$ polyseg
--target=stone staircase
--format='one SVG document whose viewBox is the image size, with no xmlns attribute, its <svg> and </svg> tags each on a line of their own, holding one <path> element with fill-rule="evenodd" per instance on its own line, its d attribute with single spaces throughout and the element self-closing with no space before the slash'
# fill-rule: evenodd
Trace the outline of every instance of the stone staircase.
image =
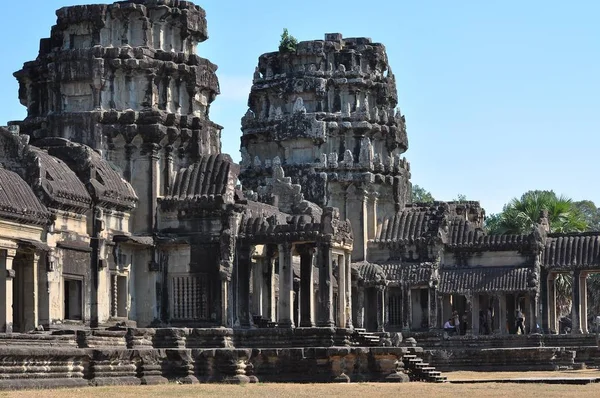
<svg viewBox="0 0 600 398">
<path fill-rule="evenodd" d="M 428 363 L 424 362 L 423 359 L 418 357 L 414 354 L 405 354 L 403 357 L 404 368 L 407 372 L 411 381 L 433 382 L 438 383 L 448 382 L 446 376 L 442 376 L 441 372 L 436 370 L 435 368 Z"/>
<path fill-rule="evenodd" d="M 373 347 L 380 345 L 380 337 L 375 333 L 371 332 L 367 332 L 366 329 L 356 328 L 354 330 L 353 339 L 356 344 L 360 346 L 364 346 Z"/>
</svg>

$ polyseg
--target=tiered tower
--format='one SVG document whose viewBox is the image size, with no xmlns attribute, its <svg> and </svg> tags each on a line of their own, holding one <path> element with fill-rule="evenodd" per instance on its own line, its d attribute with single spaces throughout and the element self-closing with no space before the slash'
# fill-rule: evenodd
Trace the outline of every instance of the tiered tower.
<svg viewBox="0 0 600 398">
<path fill-rule="evenodd" d="M 366 259 L 366 241 L 375 237 L 377 226 L 387 214 L 391 214 L 404 207 L 410 196 L 410 171 L 408 162 L 401 156 L 408 148 L 404 118 L 397 109 L 397 96 L 395 78 L 389 66 L 385 47 L 366 38 L 342 38 L 342 34 L 325 34 L 325 40 L 299 42 L 295 52 L 276 52 L 264 54 L 259 58 L 249 99 L 249 110 L 242 120 L 242 172 L 240 178 L 246 190 L 256 190 L 271 173 L 272 161 L 280 162 L 287 176 L 300 185 L 306 198 L 322 206 L 334 206 L 340 209 L 342 218 L 350 219 L 354 233 L 354 260 Z"/>
<path fill-rule="evenodd" d="M 36 60 L 25 64 L 22 70 L 15 73 L 20 85 L 19 98 L 28 110 L 27 118 L 19 124 L 22 132 L 31 136 L 33 144 L 46 137 L 59 137 L 90 146 L 121 169 L 123 176 L 132 183 L 141 201 L 134 218 L 134 232 L 147 233 L 155 229 L 157 197 L 167 195 L 175 171 L 196 161 L 200 156 L 220 153 L 221 127 L 211 122 L 208 116 L 209 106 L 219 92 L 215 65 L 196 54 L 197 45 L 207 39 L 205 11 L 188 1 L 170 0 L 127 0 L 108 5 L 93 5 L 66 7 L 57 11 L 57 23 L 52 29 L 50 38 L 41 40 L 39 56 Z"/>
</svg>

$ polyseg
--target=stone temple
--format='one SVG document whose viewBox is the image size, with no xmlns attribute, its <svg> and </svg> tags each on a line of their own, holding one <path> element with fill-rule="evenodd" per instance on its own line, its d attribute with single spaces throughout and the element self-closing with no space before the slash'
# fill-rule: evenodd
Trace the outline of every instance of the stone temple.
<svg viewBox="0 0 600 398">
<path fill-rule="evenodd" d="M 366 38 L 344 38 L 339 34 L 326 34 L 323 40 L 299 42 L 295 51 L 260 55 L 246 112 L 241 121 L 241 165 L 221 152 L 221 127 L 209 118 L 210 106 L 220 92 L 216 65 L 196 54 L 197 46 L 208 38 L 205 11 L 188 0 L 129 0 L 110 4 L 60 8 L 49 38 L 41 40 L 39 56 L 17 72 L 20 102 L 27 108 L 27 118 L 0 129 L 0 353 L 0 387 L 59 386 L 214 381 L 444 381 L 439 371 L 423 362 L 423 356 L 441 368 L 450 366 L 444 350 L 455 350 L 454 366 L 512 367 L 499 347 L 521 347 L 518 366 L 572 367 L 600 356 L 588 330 L 585 273 L 600 269 L 600 233 L 549 235 L 544 213 L 532 234 L 520 236 L 490 236 L 483 230 L 484 212 L 477 202 L 411 203 L 410 165 L 402 155 L 408 148 L 405 119 L 398 109 L 396 83 L 383 45 Z M 554 277 L 567 271 L 574 275 L 573 335 L 558 335 Z M 464 336 L 439 339 L 443 323 L 457 311 L 464 324 Z M 528 337 L 512 334 L 517 309 L 525 314 Z"/>
</svg>

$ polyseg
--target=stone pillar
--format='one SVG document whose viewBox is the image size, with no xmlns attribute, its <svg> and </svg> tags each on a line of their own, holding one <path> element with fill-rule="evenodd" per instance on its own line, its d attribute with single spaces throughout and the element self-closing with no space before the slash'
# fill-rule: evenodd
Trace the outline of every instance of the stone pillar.
<svg viewBox="0 0 600 398">
<path fill-rule="evenodd" d="M 267 246 L 267 255 L 265 262 L 266 269 L 264 274 L 265 278 L 265 285 L 266 289 L 263 310 L 266 317 L 272 322 L 276 322 L 276 306 L 275 293 L 276 289 L 275 282 L 275 250 L 274 246 Z"/>
<path fill-rule="evenodd" d="M 385 330 L 384 324 L 385 318 L 385 307 L 386 309 L 385 302 L 385 286 L 379 285 L 376 287 L 377 299 L 376 297 L 377 303 L 376 302 L 377 312 L 377 332 L 384 332 Z"/>
<path fill-rule="evenodd" d="M 429 287 L 428 292 L 428 310 L 429 308 L 428 326 L 429 330 L 434 329 L 438 327 L 438 301 L 436 295 L 436 289 L 433 287 Z"/>
<path fill-rule="evenodd" d="M 251 281 L 250 277 L 251 263 L 251 250 L 249 246 L 242 245 L 238 250 L 237 273 L 237 316 L 240 327 L 248 327 L 251 325 L 250 316 L 250 285 Z"/>
<path fill-rule="evenodd" d="M 253 264 L 252 275 L 252 282 L 253 292 L 252 309 L 253 315 L 257 316 L 262 317 L 266 314 L 264 311 L 264 303 L 265 299 L 263 289 L 265 285 L 264 280 L 264 271 L 267 265 L 266 258 L 261 257 Z"/>
<path fill-rule="evenodd" d="M 402 287 L 402 327 L 404 331 L 408 331 L 411 329 L 412 313 L 412 309 L 411 290 L 409 285 L 405 284 Z"/>
<path fill-rule="evenodd" d="M 13 261 L 16 254 L 16 249 L 8 249 L 4 251 L 3 258 L 0 256 L 0 260 L 3 264 L 0 268 L 1 275 L 0 280 L 2 283 L 0 290 L 2 293 L 1 299 L 3 303 L 0 307 L 0 331 L 7 333 L 12 333 L 13 329 L 13 281 L 15 274 L 13 267 Z"/>
<path fill-rule="evenodd" d="M 221 318 L 220 322 L 221 326 L 226 327 L 230 326 L 228 321 L 229 305 L 229 280 L 221 275 Z"/>
<path fill-rule="evenodd" d="M 346 323 L 345 327 L 349 329 L 353 329 L 352 316 L 352 285 L 351 276 L 352 272 L 351 267 L 351 254 L 349 251 L 345 253 L 346 277 L 346 291 L 345 289 L 346 297 L 346 305 L 345 309 Z"/>
<path fill-rule="evenodd" d="M 498 308 L 499 330 L 500 334 L 507 334 L 507 328 L 506 305 L 506 296 L 507 295 L 503 294 L 498 297 Z"/>
<path fill-rule="evenodd" d="M 581 322 L 581 290 L 580 286 L 581 280 L 581 271 L 576 269 L 573 273 L 572 290 L 572 334 L 578 334 L 582 333 Z"/>
<path fill-rule="evenodd" d="M 479 294 L 476 293 L 471 296 L 471 312 L 472 310 L 471 317 L 471 333 L 474 335 L 478 335 L 480 326 L 479 321 L 479 313 L 480 309 Z"/>
<path fill-rule="evenodd" d="M 346 296 L 346 274 L 345 259 L 341 256 L 337 256 L 338 260 L 338 271 L 337 275 L 338 289 L 337 304 L 338 313 L 336 314 L 337 324 L 338 327 L 343 328 L 345 327 L 346 319 L 345 320 Z"/>
<path fill-rule="evenodd" d="M 556 290 L 556 285 L 555 274 L 549 274 L 548 278 L 548 304 L 549 318 L 548 322 L 549 326 L 549 333 L 558 333 L 557 318 L 557 313 Z"/>
<path fill-rule="evenodd" d="M 580 281 L 580 317 L 581 331 L 586 334 L 588 333 L 587 310 L 587 272 L 581 272 Z"/>
<path fill-rule="evenodd" d="M 331 257 L 331 249 L 329 244 L 321 244 L 318 249 L 319 286 L 319 311 L 318 326 L 323 327 L 332 327 L 335 325 L 334 321 L 333 306 L 332 264 Z"/>
<path fill-rule="evenodd" d="M 530 324 L 530 333 L 540 333 L 541 331 L 539 325 L 539 292 L 535 291 L 530 294 L 530 317 L 531 321 Z"/>
<path fill-rule="evenodd" d="M 38 267 L 40 259 L 39 254 L 35 253 L 27 259 L 31 262 L 25 266 L 24 279 L 24 293 L 23 298 L 24 323 L 22 326 L 22 331 L 30 331 L 35 329 L 38 325 Z"/>
<path fill-rule="evenodd" d="M 313 261 L 315 250 L 314 246 L 310 245 L 301 245 L 296 247 L 300 255 L 301 270 L 300 275 L 300 297 L 301 301 L 300 306 L 300 327 L 314 327 L 313 311 L 314 301 L 313 265 Z"/>
<path fill-rule="evenodd" d="M 291 244 L 287 242 L 278 246 L 279 254 L 279 291 L 278 314 L 278 323 L 279 327 L 289 328 L 293 327 L 293 276 L 292 255 L 291 251 L 292 247 Z"/>
<path fill-rule="evenodd" d="M 358 287 L 357 285 L 357 302 L 356 315 L 357 313 L 356 320 L 357 324 L 356 327 L 361 329 L 365 328 L 364 321 L 364 286 L 359 285 Z"/>
<path fill-rule="evenodd" d="M 437 297 L 438 313 L 438 317 L 437 315 L 438 322 L 438 326 L 439 328 L 443 328 L 443 326 L 446 320 L 445 318 L 444 309 L 444 296 L 445 295 L 441 294 Z"/>
</svg>

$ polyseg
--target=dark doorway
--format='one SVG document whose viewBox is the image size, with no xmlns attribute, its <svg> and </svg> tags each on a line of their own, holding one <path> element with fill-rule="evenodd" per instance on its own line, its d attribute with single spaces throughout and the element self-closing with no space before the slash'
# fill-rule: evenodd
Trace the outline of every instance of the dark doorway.
<svg viewBox="0 0 600 398">
<path fill-rule="evenodd" d="M 81 279 L 72 279 L 64 278 L 64 320 L 70 320 L 83 321 L 83 308 L 82 304 L 83 300 L 83 284 Z"/>
</svg>

